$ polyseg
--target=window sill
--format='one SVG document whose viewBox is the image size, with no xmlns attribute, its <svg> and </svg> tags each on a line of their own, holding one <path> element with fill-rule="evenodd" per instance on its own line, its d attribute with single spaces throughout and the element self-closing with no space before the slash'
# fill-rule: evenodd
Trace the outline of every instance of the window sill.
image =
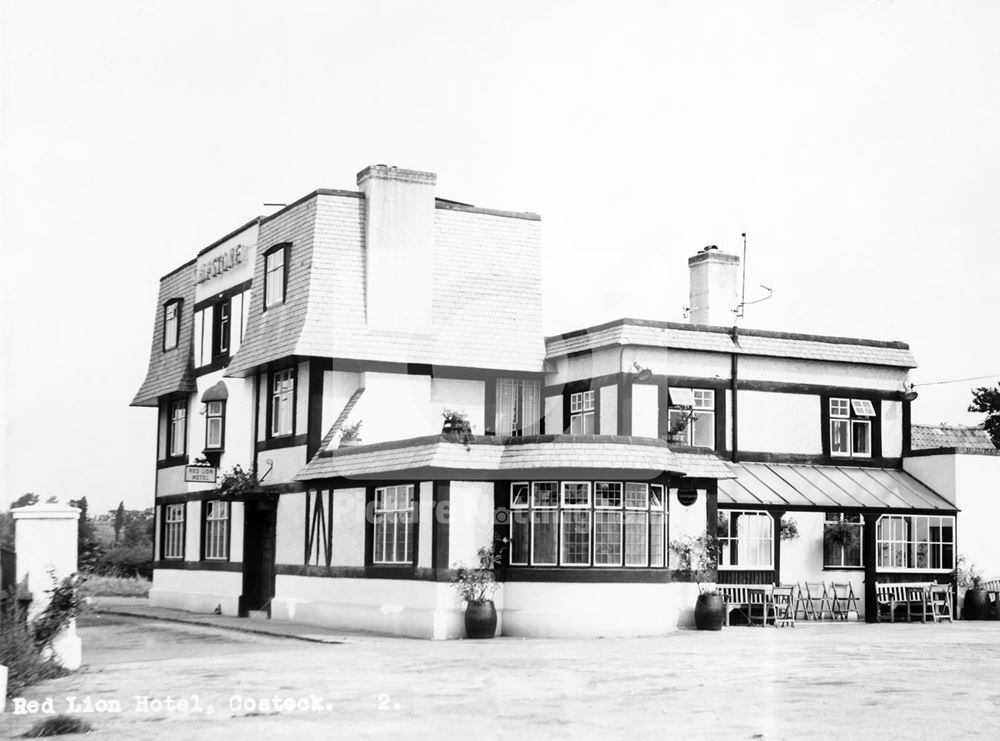
<svg viewBox="0 0 1000 741">
<path fill-rule="evenodd" d="M 157 469 L 161 469 L 188 465 L 188 460 L 186 455 L 181 455 L 179 456 L 171 456 L 157 461 Z"/>
<path fill-rule="evenodd" d="M 262 441 L 258 441 L 255 448 L 258 452 L 277 449 L 301 446 L 307 445 L 307 435 L 283 435 L 281 436 L 274 436 Z"/>
<path fill-rule="evenodd" d="M 859 566 L 828 566 L 824 565 L 822 569 L 824 571 L 849 571 L 864 572 L 865 568 L 863 565 Z"/>
</svg>

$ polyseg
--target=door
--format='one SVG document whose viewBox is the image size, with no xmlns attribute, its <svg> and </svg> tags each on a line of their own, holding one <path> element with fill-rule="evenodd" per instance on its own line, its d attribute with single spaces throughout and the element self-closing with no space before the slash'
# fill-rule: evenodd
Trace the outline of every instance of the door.
<svg viewBox="0 0 1000 741">
<path fill-rule="evenodd" d="M 270 602 L 274 595 L 276 503 L 260 501 L 246 501 L 244 508 L 244 548 L 243 589 L 240 602 L 240 614 L 246 616 L 249 611 L 266 610 L 270 616 Z"/>
</svg>

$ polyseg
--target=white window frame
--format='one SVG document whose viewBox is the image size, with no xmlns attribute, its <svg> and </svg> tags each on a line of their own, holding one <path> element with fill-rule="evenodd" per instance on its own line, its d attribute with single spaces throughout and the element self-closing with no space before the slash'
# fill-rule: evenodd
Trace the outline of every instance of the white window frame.
<svg viewBox="0 0 1000 741">
<path fill-rule="evenodd" d="M 667 413 L 668 435 L 674 444 L 711 449 L 715 449 L 715 421 L 716 389 L 672 387 L 668 390 L 670 404 Z M 700 420 L 705 420 L 711 427 L 711 440 L 706 444 L 695 443 L 695 428 Z M 673 427 L 675 420 L 688 416 L 684 429 L 670 436 L 668 431 Z"/>
<path fill-rule="evenodd" d="M 397 565 L 410 566 L 415 564 L 417 552 L 415 547 L 417 503 L 416 487 L 412 484 L 377 487 L 374 492 L 372 552 L 372 563 L 379 565 Z M 396 553 L 397 534 L 400 527 L 404 528 L 402 554 Z M 405 495 L 406 506 L 400 506 L 400 494 Z M 390 491 L 393 497 L 391 506 L 387 506 Z M 393 538 L 389 537 L 390 528 Z"/>
<path fill-rule="evenodd" d="M 285 302 L 285 272 L 287 268 L 286 259 L 287 246 L 282 246 L 273 249 L 265 255 L 264 310 Z"/>
<path fill-rule="evenodd" d="M 204 560 L 229 560 L 229 535 L 230 503 L 225 501 L 210 500 L 203 503 L 206 508 L 204 542 Z"/>
<path fill-rule="evenodd" d="M 186 455 L 187 421 L 187 400 L 174 400 L 168 405 L 169 413 L 168 425 L 169 431 L 168 438 L 169 442 L 168 451 L 168 457 L 177 457 Z"/>
<path fill-rule="evenodd" d="M 167 560 L 184 560 L 186 504 L 182 503 L 164 505 L 162 511 L 164 519 L 162 533 L 162 559 Z"/>
<path fill-rule="evenodd" d="M 864 564 L 864 518 L 859 513 L 857 522 L 847 521 L 850 525 L 857 527 L 859 551 L 859 564 L 844 564 L 846 552 L 845 546 L 839 546 L 840 564 L 827 563 L 825 541 L 822 545 L 823 549 L 823 568 L 827 570 L 863 568 Z M 845 518 L 855 513 L 848 513 L 829 511 L 824 513 L 824 539 L 827 525 L 831 525 L 846 521 Z"/>
<path fill-rule="evenodd" d="M 508 533 L 511 538 L 528 538 L 527 561 L 514 559 L 514 548 L 509 550 L 508 565 L 518 567 L 665 568 L 668 515 L 663 485 L 640 482 L 600 481 L 512 481 L 509 501 L 510 507 Z M 615 512 L 618 516 L 620 556 L 617 562 L 598 563 L 596 525 L 600 515 Z M 587 562 L 567 562 L 565 558 L 565 534 L 569 519 L 585 518 L 588 532 Z M 626 558 L 630 541 L 626 531 L 626 519 L 637 514 L 645 515 L 644 555 L 641 562 Z M 536 529 L 543 517 L 547 528 L 555 528 L 555 542 L 550 544 L 555 555 L 553 561 L 540 561 L 536 550 Z M 586 488 L 586 502 L 568 503 L 566 496 L 568 488 L 581 485 Z M 599 504 L 597 490 L 600 485 L 608 485 L 614 495 Z M 631 491 L 636 487 L 642 488 L 641 498 L 633 497 L 626 506 L 626 491 Z M 547 499 L 540 495 L 542 491 L 550 492 L 554 489 L 555 497 Z M 650 558 L 655 540 L 659 553 Z M 525 489 L 529 492 L 526 499 L 523 493 Z"/>
<path fill-rule="evenodd" d="M 570 393 L 570 434 L 577 435 L 597 434 L 596 423 L 596 394 L 595 389 Z M 589 433 L 586 431 L 588 419 L 592 421 L 590 425 L 593 431 Z"/>
<path fill-rule="evenodd" d="M 224 449 L 225 418 L 226 402 L 221 400 L 205 402 L 206 429 L 205 450 L 220 450 Z M 218 434 L 218 440 L 213 443 L 213 427 L 217 428 Z"/>
<path fill-rule="evenodd" d="M 879 517 L 875 524 L 876 530 L 875 535 L 876 571 L 882 573 L 909 573 L 916 572 L 939 573 L 951 573 L 954 569 L 957 561 L 956 544 L 956 518 L 951 515 L 922 515 L 888 514 Z M 951 566 L 934 568 L 929 566 L 921 567 L 914 565 L 899 566 L 892 563 L 887 567 L 883 562 L 883 545 L 889 546 L 891 561 L 895 561 L 892 552 L 893 546 L 903 546 L 903 561 L 909 561 L 911 552 L 908 546 L 923 543 L 929 548 L 938 547 L 943 562 L 945 544 L 951 547 Z M 891 521 L 899 521 L 901 526 L 906 527 L 906 520 L 910 520 L 910 537 L 894 538 L 890 532 L 890 539 L 882 539 L 882 522 L 887 519 Z M 950 541 L 930 539 L 931 520 L 948 521 L 952 536 Z M 926 541 L 916 540 L 913 536 L 917 520 L 927 520 L 926 530 L 929 536 Z M 932 555 L 928 552 L 928 563 Z"/>
<path fill-rule="evenodd" d="M 164 351 L 176 348 L 179 342 L 179 331 L 181 308 L 181 300 L 171 300 L 164 305 L 164 330 L 163 347 Z"/>
<path fill-rule="evenodd" d="M 719 562 L 718 566 L 719 570 L 746 571 L 760 571 L 773 570 L 774 566 L 775 534 L 775 525 L 774 518 L 769 512 L 760 510 L 749 510 L 719 509 L 717 513 L 729 515 L 728 521 L 727 534 L 719 537 Z M 726 552 L 726 547 L 728 543 L 730 554 L 734 545 L 739 553 L 739 543 L 744 539 L 748 541 L 756 541 L 758 545 L 754 552 L 758 551 L 761 542 L 767 542 L 769 546 L 766 551 L 769 559 L 768 563 L 734 564 L 726 564 L 722 562 Z M 739 533 L 739 519 L 737 523 L 737 533 L 732 536 L 732 518 L 733 514 L 758 518 L 766 518 L 769 527 L 770 537 L 760 538 L 741 537 Z"/>
<path fill-rule="evenodd" d="M 831 457 L 871 459 L 872 455 L 872 447 L 873 421 L 877 421 L 877 415 L 873 404 L 870 400 L 841 397 L 831 397 L 828 404 L 829 422 L 829 448 Z M 846 450 L 838 450 L 834 449 L 835 431 L 839 427 L 843 427 L 846 431 L 842 438 L 846 441 Z M 859 438 L 855 428 L 863 428 L 867 430 L 864 439 L 866 444 L 864 450 L 855 450 L 856 442 Z"/>
<path fill-rule="evenodd" d="M 288 436 L 294 434 L 295 376 L 295 368 L 288 368 L 272 373 L 270 404 L 271 402 L 271 437 Z"/>
</svg>

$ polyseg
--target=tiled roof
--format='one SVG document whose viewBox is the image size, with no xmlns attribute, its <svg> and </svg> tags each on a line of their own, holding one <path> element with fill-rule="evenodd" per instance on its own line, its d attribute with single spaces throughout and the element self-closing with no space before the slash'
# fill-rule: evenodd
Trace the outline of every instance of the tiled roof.
<svg viewBox="0 0 1000 741">
<path fill-rule="evenodd" d="M 321 192 L 261 224 L 249 312 L 250 316 L 243 344 L 226 371 L 229 376 L 245 375 L 264 363 L 292 355 L 541 372 L 544 354 L 541 321 L 541 276 L 538 222 L 531 219 L 511 217 L 483 210 L 435 209 L 432 325 L 430 335 L 368 328 L 366 316 L 364 232 L 365 200 L 358 194 L 329 195 Z M 262 312 L 263 255 L 269 247 L 282 242 L 292 242 L 285 303 Z"/>
<path fill-rule="evenodd" d="M 631 319 L 622 319 L 610 323 L 546 338 L 547 357 L 554 357 L 611 346 L 632 345 L 762 356 L 795 358 L 911 368 L 916 367 L 915 359 L 905 343 L 772 332 L 739 328 L 737 341 L 733 340 L 731 328 Z"/>
<path fill-rule="evenodd" d="M 946 448 L 969 449 L 996 450 L 987 431 L 981 426 L 948 425 L 944 424 L 938 425 L 912 424 L 911 429 L 911 449 L 916 450 Z"/>
<path fill-rule="evenodd" d="M 719 481 L 719 504 L 810 506 L 820 508 L 859 507 L 881 509 L 923 509 L 953 511 L 957 509 L 955 505 L 908 474 L 900 470 L 885 468 L 752 463 L 727 464 L 737 476 L 733 479 Z"/>
<path fill-rule="evenodd" d="M 160 396 L 176 392 L 193 393 L 196 389 L 193 368 L 193 309 L 195 290 L 195 261 L 192 260 L 161 279 L 155 314 L 153 335 L 149 364 L 146 377 L 131 403 L 132 406 L 156 406 Z M 181 306 L 177 346 L 170 350 L 163 350 L 164 332 L 164 304 L 174 299 L 180 299 L 184 302 Z"/>
<path fill-rule="evenodd" d="M 488 478 L 501 474 L 505 478 L 518 472 L 568 470 L 600 470 L 639 472 L 655 475 L 665 472 L 708 478 L 729 477 L 733 475 L 722 461 L 711 452 L 674 452 L 661 440 L 617 436 L 586 436 L 548 435 L 513 438 L 469 435 L 467 439 L 451 435 L 437 435 L 392 442 L 337 449 L 319 454 L 296 476 L 297 480 L 337 477 L 385 477 L 394 474 L 428 471 L 457 471 L 460 475 Z"/>
</svg>

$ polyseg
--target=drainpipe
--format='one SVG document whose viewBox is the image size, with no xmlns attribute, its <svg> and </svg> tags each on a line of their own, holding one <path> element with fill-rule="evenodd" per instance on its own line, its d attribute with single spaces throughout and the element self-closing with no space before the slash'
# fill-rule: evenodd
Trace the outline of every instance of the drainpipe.
<svg viewBox="0 0 1000 741">
<path fill-rule="evenodd" d="M 731 356 L 731 376 L 730 387 L 732 400 L 731 419 L 731 436 L 732 440 L 731 459 L 734 463 L 738 461 L 738 453 L 739 449 L 738 438 L 738 393 L 737 388 L 739 357 L 735 349 Z M 732 339 L 735 345 L 739 345 L 738 331 L 738 327 L 734 325 L 732 329 Z"/>
</svg>

